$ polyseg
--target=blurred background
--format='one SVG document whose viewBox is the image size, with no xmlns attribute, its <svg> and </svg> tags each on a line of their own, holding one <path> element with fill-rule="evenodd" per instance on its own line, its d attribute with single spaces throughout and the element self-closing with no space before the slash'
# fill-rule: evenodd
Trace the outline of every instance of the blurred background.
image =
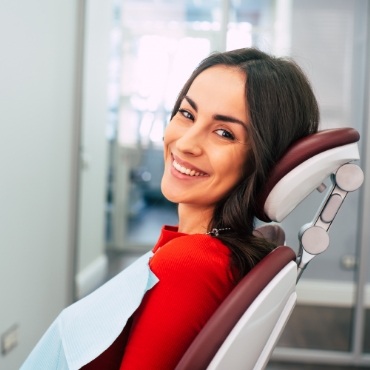
<svg viewBox="0 0 370 370">
<path fill-rule="evenodd" d="M 270 369 L 319 369 L 321 365 L 331 365 L 330 369 L 341 369 L 340 365 L 370 368 L 370 294 L 369 247 L 370 201 L 368 152 L 370 116 L 369 94 L 370 32 L 370 0 L 139 0 L 0 0 L 0 334 L 1 342 L 0 369 L 9 370 L 17 369 L 45 330 L 62 309 L 95 289 L 154 245 L 163 224 L 177 224 L 176 207 L 165 200 L 159 191 L 163 166 L 162 138 L 173 104 L 182 85 L 196 65 L 211 52 L 254 46 L 272 54 L 292 57 L 301 65 L 311 81 L 321 108 L 321 129 L 348 126 L 356 128 L 361 134 L 361 165 L 365 173 L 365 183 L 361 190 L 349 196 L 330 231 L 331 241 L 329 250 L 314 260 L 305 272 L 298 286 L 298 304 L 274 354 Z M 311 194 L 283 223 L 289 246 L 298 248 L 297 235 L 301 226 L 312 219 L 321 201 L 320 194 Z"/>
</svg>

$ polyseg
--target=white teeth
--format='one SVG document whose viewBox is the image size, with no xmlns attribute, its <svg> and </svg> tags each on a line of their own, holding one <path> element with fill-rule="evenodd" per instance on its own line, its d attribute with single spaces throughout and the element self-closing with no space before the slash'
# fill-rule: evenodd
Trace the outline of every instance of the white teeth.
<svg viewBox="0 0 370 370">
<path fill-rule="evenodd" d="M 180 165 L 179 163 L 174 160 L 173 163 L 173 167 L 178 171 L 184 174 L 191 176 L 204 176 L 204 174 L 199 172 L 197 172 L 194 170 L 189 169 Z"/>
</svg>

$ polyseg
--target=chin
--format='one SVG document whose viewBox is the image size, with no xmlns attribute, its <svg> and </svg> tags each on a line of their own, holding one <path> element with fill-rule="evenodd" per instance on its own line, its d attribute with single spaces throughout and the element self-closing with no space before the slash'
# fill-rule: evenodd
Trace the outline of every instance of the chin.
<svg viewBox="0 0 370 370">
<path fill-rule="evenodd" d="M 174 203 L 178 203 L 175 198 L 176 198 L 174 194 L 173 195 L 171 191 L 167 191 L 166 186 L 164 183 L 164 181 L 162 178 L 161 188 L 161 192 L 164 197 L 170 202 Z"/>
<path fill-rule="evenodd" d="M 179 203 L 179 201 L 176 196 L 167 192 L 162 190 L 162 194 L 166 199 L 168 201 L 172 203 L 177 204 Z"/>
</svg>

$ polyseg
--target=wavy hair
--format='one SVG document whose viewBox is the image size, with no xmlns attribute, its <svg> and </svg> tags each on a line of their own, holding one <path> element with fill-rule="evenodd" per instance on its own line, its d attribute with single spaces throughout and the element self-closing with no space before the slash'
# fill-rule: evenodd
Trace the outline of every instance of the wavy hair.
<svg viewBox="0 0 370 370">
<path fill-rule="evenodd" d="M 292 59 L 274 57 L 254 48 L 244 48 L 221 53 L 214 53 L 202 61 L 194 71 L 181 90 L 173 109 L 171 119 L 177 112 L 182 101 L 196 77 L 205 70 L 216 65 L 222 65 L 242 71 L 246 75 L 245 92 L 245 102 L 250 120 L 247 129 L 249 149 L 246 160 L 245 169 L 245 174 L 239 182 L 216 206 L 208 230 L 227 228 L 231 229 L 217 236 L 231 251 L 231 267 L 236 280 L 240 279 L 259 261 L 276 246 L 271 243 L 253 234 L 257 206 L 256 201 L 258 192 L 264 185 L 271 169 L 277 161 L 292 143 L 298 139 L 317 131 L 319 122 L 319 110 L 317 102 L 309 82 L 301 68 Z"/>
</svg>

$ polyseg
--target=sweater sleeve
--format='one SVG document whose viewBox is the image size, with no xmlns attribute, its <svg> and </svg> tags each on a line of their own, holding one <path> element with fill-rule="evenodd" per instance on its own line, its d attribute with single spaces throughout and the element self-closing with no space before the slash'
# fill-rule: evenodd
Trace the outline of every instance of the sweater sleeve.
<svg viewBox="0 0 370 370">
<path fill-rule="evenodd" d="M 229 267 L 229 251 L 220 241 L 207 235 L 188 235 L 173 240 L 162 247 L 155 253 L 150 263 L 150 267 L 159 279 L 157 285 L 147 293 L 134 317 L 131 331 L 121 364 L 120 370 L 145 370 L 150 369 L 173 370 L 192 341 L 222 301 L 228 294 L 234 286 Z"/>
</svg>

